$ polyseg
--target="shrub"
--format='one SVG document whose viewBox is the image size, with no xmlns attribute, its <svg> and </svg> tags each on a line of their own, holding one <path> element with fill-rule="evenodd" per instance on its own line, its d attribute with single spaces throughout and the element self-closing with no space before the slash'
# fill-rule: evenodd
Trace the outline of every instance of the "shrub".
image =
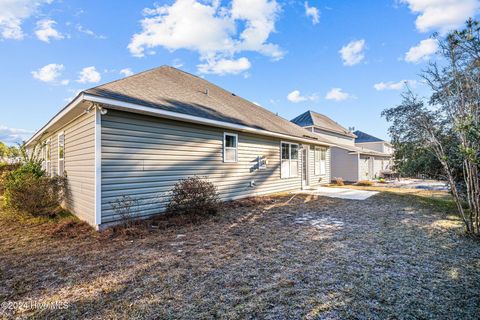
<svg viewBox="0 0 480 320">
<path fill-rule="evenodd" d="M 363 180 L 359 181 L 355 184 L 358 186 L 372 186 L 373 184 L 373 182 L 368 180 Z"/>
<path fill-rule="evenodd" d="M 19 168 L 20 166 L 20 164 L 16 163 L 14 164 L 0 163 L 0 195 L 4 193 L 5 180 L 8 173 L 13 171 Z"/>
<path fill-rule="evenodd" d="M 138 207 L 139 203 L 137 199 L 134 199 L 129 196 L 123 195 L 122 197 L 118 198 L 114 201 L 110 202 L 110 206 L 115 213 L 117 215 L 121 218 L 122 222 L 125 226 L 129 226 L 133 225 L 134 218 L 133 213 L 134 209 Z"/>
<path fill-rule="evenodd" d="M 344 186 L 344 182 L 343 178 L 339 177 L 338 177 L 334 179 L 334 184 L 338 186 Z"/>
<path fill-rule="evenodd" d="M 186 179 L 183 179 L 176 183 L 171 192 L 171 198 L 166 210 L 167 214 L 186 214 L 196 216 L 200 216 L 211 215 L 217 213 L 219 206 L 219 200 L 216 186 L 211 182 L 205 179 L 197 176 L 193 176 Z"/>
<path fill-rule="evenodd" d="M 57 209 L 65 197 L 66 191 L 66 177 L 50 177 L 46 176 L 39 163 L 28 162 L 17 169 L 6 174 L 4 180 L 4 197 L 5 205 L 10 208 L 15 210 L 29 213 L 35 216 L 49 216 L 54 215 L 55 209 Z"/>
</svg>

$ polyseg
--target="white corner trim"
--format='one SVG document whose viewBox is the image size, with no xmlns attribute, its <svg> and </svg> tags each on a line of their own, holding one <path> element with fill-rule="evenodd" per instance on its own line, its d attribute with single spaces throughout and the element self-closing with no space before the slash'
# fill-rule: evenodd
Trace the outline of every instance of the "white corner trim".
<svg viewBox="0 0 480 320">
<path fill-rule="evenodd" d="M 94 197 L 95 215 L 95 225 L 98 226 L 101 224 L 101 113 L 96 106 L 94 109 L 95 117 L 95 124 L 94 128 L 95 132 L 94 134 L 95 144 L 95 188 L 94 186 L 95 193 Z"/>
<path fill-rule="evenodd" d="M 160 109 L 122 101 L 108 98 L 100 97 L 88 94 L 84 94 L 83 98 L 86 100 L 103 104 L 108 105 L 114 109 L 122 110 L 132 112 L 143 112 L 148 114 L 171 119 L 200 124 L 207 125 L 245 132 L 248 132 L 261 135 L 281 138 L 304 142 L 305 143 L 329 146 L 333 146 L 333 144 L 325 142 L 302 138 L 255 128 L 244 125 L 237 124 L 195 116 Z"/>
</svg>

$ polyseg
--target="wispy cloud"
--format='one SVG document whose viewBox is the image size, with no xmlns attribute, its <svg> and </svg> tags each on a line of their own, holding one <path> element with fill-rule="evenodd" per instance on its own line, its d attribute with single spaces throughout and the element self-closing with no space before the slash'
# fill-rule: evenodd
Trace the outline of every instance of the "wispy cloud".
<svg viewBox="0 0 480 320">
<path fill-rule="evenodd" d="M 352 66 L 357 64 L 361 62 L 364 58 L 365 40 L 361 39 L 362 40 L 357 40 L 349 42 L 349 43 L 341 48 L 339 52 L 343 61 L 343 64 L 347 66 Z"/>
<path fill-rule="evenodd" d="M 89 66 L 91 67 L 86 67 L 81 70 L 79 74 L 79 79 L 78 77 L 77 82 L 82 83 L 96 83 L 100 81 L 101 80 L 101 76 L 94 66 Z"/>
<path fill-rule="evenodd" d="M 294 90 L 287 95 L 287 99 L 291 102 L 296 103 L 298 103 L 306 101 L 313 101 L 318 99 L 318 95 L 316 94 L 314 94 L 307 96 L 302 95 L 299 90 Z"/>
<path fill-rule="evenodd" d="M 70 81 L 66 79 L 60 80 L 60 78 L 64 69 L 64 64 L 56 64 L 52 63 L 45 66 L 36 70 L 31 72 L 32 76 L 36 79 L 43 82 L 51 84 L 56 84 L 67 85 Z"/>
<path fill-rule="evenodd" d="M 244 57 L 237 59 L 229 59 L 211 60 L 204 64 L 200 64 L 197 66 L 199 71 L 202 73 L 209 74 L 209 73 L 214 74 L 220 75 L 231 74 L 238 74 L 243 72 L 249 69 L 251 65 L 250 61 Z"/>
<path fill-rule="evenodd" d="M 20 143 L 25 140 L 26 140 L 34 133 L 32 130 L 13 128 L 5 126 L 0 124 L 0 141 L 10 144 Z"/>
<path fill-rule="evenodd" d="M 36 27 L 35 33 L 38 39 L 47 43 L 49 43 L 51 39 L 57 40 L 64 39 L 64 37 L 59 31 L 55 29 L 55 25 L 57 24 L 54 20 L 48 19 L 44 19 L 37 22 Z"/>
<path fill-rule="evenodd" d="M 373 86 L 377 91 L 392 90 L 401 90 L 408 86 L 412 87 L 416 86 L 417 82 L 416 80 L 400 80 L 402 81 L 394 82 L 381 82 L 377 83 Z"/>
<path fill-rule="evenodd" d="M 126 77 L 133 75 L 135 73 L 129 68 L 126 68 L 122 69 L 118 72 L 121 74 Z"/>
<path fill-rule="evenodd" d="M 426 39 L 421 41 L 417 46 L 411 47 L 405 55 L 405 61 L 410 62 L 417 63 L 423 60 L 427 60 L 438 51 L 438 41 L 435 39 Z"/>
<path fill-rule="evenodd" d="M 341 88 L 333 88 L 326 94 L 325 99 L 329 100 L 338 101 L 343 101 L 354 97 L 348 93 L 344 92 Z"/>
<path fill-rule="evenodd" d="M 313 6 L 309 6 L 308 2 L 305 2 L 304 4 L 305 12 L 306 16 L 311 18 L 312 22 L 312 24 L 316 25 L 317 24 L 320 22 L 320 12 L 317 8 Z"/>
<path fill-rule="evenodd" d="M 78 24 L 76 27 L 76 30 L 80 32 L 90 36 L 96 39 L 107 39 L 107 37 L 103 35 L 100 35 L 89 29 L 82 26 L 83 25 Z"/>
</svg>

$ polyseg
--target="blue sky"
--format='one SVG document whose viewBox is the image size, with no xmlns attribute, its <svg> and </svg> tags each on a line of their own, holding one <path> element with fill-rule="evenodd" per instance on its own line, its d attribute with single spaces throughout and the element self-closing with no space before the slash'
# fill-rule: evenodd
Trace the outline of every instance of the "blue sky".
<svg viewBox="0 0 480 320">
<path fill-rule="evenodd" d="M 429 38 L 433 32 L 443 33 L 462 24 L 470 16 L 476 16 L 480 7 L 478 0 L 421 0 L 323 1 L 253 0 L 213 1 L 188 0 L 164 1 L 111 1 L 1 0 L 0 5 L 0 84 L 2 100 L 0 104 L 0 139 L 9 143 L 27 137 L 47 121 L 81 90 L 120 78 L 126 75 L 167 64 L 204 77 L 208 80 L 289 119 L 309 109 L 325 114 L 346 127 L 352 127 L 386 139 L 388 124 L 380 117 L 381 110 L 399 103 L 403 82 L 408 81 L 413 89 L 422 94 L 429 93 L 418 75 L 429 59 L 435 59 L 436 42 Z"/>
</svg>

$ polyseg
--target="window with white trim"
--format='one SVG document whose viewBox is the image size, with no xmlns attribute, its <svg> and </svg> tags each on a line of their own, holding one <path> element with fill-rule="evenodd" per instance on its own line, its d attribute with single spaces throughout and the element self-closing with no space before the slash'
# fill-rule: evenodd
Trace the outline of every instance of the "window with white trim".
<svg viewBox="0 0 480 320">
<path fill-rule="evenodd" d="M 299 163 L 299 145 L 297 144 L 289 143 L 285 142 L 281 142 L 281 178 L 287 178 L 298 177 Z"/>
<path fill-rule="evenodd" d="M 60 133 L 58 136 L 58 175 L 60 175 L 60 176 L 64 175 L 65 167 L 65 137 L 64 133 Z"/>
<path fill-rule="evenodd" d="M 315 175 L 322 175 L 326 174 L 326 156 L 327 148 L 315 147 L 314 160 L 314 169 Z"/>
<path fill-rule="evenodd" d="M 51 142 L 49 138 L 45 143 L 43 147 L 43 151 L 44 169 L 45 171 L 48 176 L 51 176 Z"/>
<path fill-rule="evenodd" d="M 223 149 L 224 162 L 237 162 L 238 160 L 238 134 L 228 133 L 225 132 L 224 135 Z"/>
</svg>

